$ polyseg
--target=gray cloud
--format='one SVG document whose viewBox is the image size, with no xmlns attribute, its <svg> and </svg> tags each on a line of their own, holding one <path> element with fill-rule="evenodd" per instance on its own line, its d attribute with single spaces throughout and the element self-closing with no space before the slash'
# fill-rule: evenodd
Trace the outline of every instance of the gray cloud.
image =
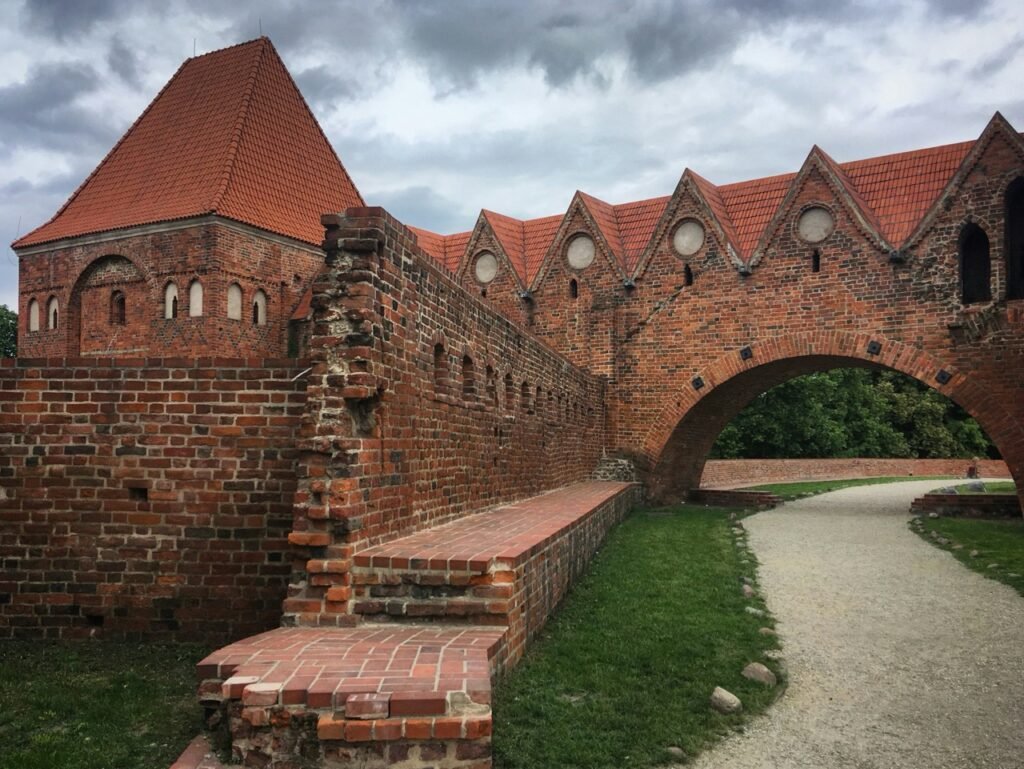
<svg viewBox="0 0 1024 769">
<path fill-rule="evenodd" d="M 460 204 L 440 194 L 435 190 L 426 186 L 412 186 L 403 189 L 377 192 L 372 190 L 365 193 L 368 201 L 384 207 L 401 221 L 416 225 L 429 222 L 429 227 L 440 233 L 450 233 L 470 229 L 477 213 L 460 210 Z"/>
<path fill-rule="evenodd" d="M 33 67 L 23 82 L 0 87 L 0 148 L 9 152 L 14 146 L 34 146 L 52 149 L 69 149 L 109 142 L 117 130 L 109 125 L 107 116 L 98 115 L 80 106 L 77 99 L 98 89 L 102 83 L 98 74 L 89 64 L 45 63 Z"/>
<path fill-rule="evenodd" d="M 140 61 L 136 54 L 119 36 L 115 36 L 111 42 L 107 57 L 107 63 L 111 70 L 132 87 L 139 88 L 141 83 Z"/>
<path fill-rule="evenodd" d="M 95 25 L 114 16 L 119 10 L 115 0 L 28 0 L 23 9 L 26 26 L 35 31 L 59 40 L 76 37 L 88 31 Z M 122 4 L 121 10 L 130 10 Z"/>
<path fill-rule="evenodd" d="M 357 78 L 342 76 L 325 65 L 319 65 L 294 74 L 294 78 L 307 102 L 317 110 L 326 110 L 335 106 L 340 102 L 352 100 L 364 91 L 364 82 Z"/>
</svg>

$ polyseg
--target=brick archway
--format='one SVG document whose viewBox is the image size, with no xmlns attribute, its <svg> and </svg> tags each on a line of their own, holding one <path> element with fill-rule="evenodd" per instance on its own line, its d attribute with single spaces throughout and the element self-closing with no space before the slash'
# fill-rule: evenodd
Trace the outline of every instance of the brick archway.
<svg viewBox="0 0 1024 769">
<path fill-rule="evenodd" d="M 646 432 L 639 463 L 648 473 L 650 492 L 656 499 L 680 495 L 699 484 L 706 458 L 719 433 L 754 397 L 778 384 L 800 375 L 842 367 L 859 367 L 895 370 L 925 383 L 953 400 L 975 418 L 1000 450 L 1020 488 L 1024 486 L 1024 428 L 1013 419 L 999 401 L 973 382 L 969 372 L 958 370 L 918 348 L 877 335 L 830 332 L 775 338 L 752 344 L 746 357 L 740 353 L 726 354 L 680 386 Z"/>
<path fill-rule="evenodd" d="M 67 353 L 73 357 L 94 351 L 86 349 L 89 345 L 83 343 L 83 322 L 91 309 L 83 307 L 83 295 L 102 272 L 110 273 L 99 279 L 99 283 L 106 288 L 118 288 L 127 292 L 134 286 L 139 286 L 139 291 L 131 291 L 129 302 L 142 303 L 141 315 L 147 316 L 153 306 L 153 299 L 150 295 L 151 276 L 147 267 L 122 254 L 108 253 L 94 259 L 85 265 L 77 277 L 68 296 L 66 315 Z M 134 346 L 137 342 L 139 331 L 138 324 L 125 323 L 123 327 L 124 344 Z M 104 336 L 109 346 L 111 330 L 106 330 Z M 139 308 L 131 308 L 129 312 L 135 314 L 140 313 Z M 97 308 L 91 308 L 93 314 Z"/>
</svg>

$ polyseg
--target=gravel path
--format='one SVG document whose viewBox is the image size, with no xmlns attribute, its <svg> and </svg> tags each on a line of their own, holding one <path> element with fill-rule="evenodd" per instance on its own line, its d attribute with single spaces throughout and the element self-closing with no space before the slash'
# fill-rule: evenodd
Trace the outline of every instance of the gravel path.
<svg viewBox="0 0 1024 769">
<path fill-rule="evenodd" d="M 934 480 L 849 488 L 796 502 L 745 519 L 750 545 L 760 561 L 760 586 L 778 623 L 790 684 L 784 696 L 742 734 L 731 737 L 693 763 L 699 769 L 869 768 L 874 769 L 1019 769 L 1024 767 L 1024 600 L 1009 588 L 966 569 L 949 554 L 928 544 L 907 529 L 910 500 L 940 484 Z"/>
</svg>

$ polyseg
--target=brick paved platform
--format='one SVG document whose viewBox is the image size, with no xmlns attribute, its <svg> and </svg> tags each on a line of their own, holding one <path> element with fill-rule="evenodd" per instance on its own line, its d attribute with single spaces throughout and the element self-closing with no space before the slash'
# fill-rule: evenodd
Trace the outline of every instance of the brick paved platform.
<svg viewBox="0 0 1024 769">
<path fill-rule="evenodd" d="M 631 483 L 591 481 L 483 512 L 357 553 L 352 561 L 353 611 L 362 622 L 354 627 L 290 627 L 271 631 L 225 646 L 199 663 L 200 698 L 215 720 L 227 718 L 235 760 L 262 766 L 288 766 L 296 756 L 322 766 L 483 768 L 490 766 L 491 680 L 497 672 L 519 660 L 530 638 L 542 627 L 573 581 L 582 572 L 609 529 L 640 499 L 640 487 Z"/>
<path fill-rule="evenodd" d="M 355 565 L 359 567 L 486 572 L 494 566 L 517 566 L 558 538 L 565 536 L 569 530 L 610 500 L 635 485 L 621 482 L 590 481 L 563 488 L 464 518 L 449 524 L 426 530 L 355 554 Z"/>
</svg>

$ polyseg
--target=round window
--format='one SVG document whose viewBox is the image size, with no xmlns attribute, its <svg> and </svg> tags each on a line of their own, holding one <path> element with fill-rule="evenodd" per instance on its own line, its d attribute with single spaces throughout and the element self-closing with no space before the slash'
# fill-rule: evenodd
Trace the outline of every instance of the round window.
<svg viewBox="0 0 1024 769">
<path fill-rule="evenodd" d="M 679 224 L 673 236 L 673 247 L 680 256 L 690 256 L 698 252 L 704 244 L 705 234 L 703 225 L 696 220 L 688 219 Z"/>
<path fill-rule="evenodd" d="M 492 281 L 496 276 L 498 269 L 498 265 L 497 260 L 493 253 L 485 251 L 479 254 L 476 259 L 474 265 L 474 274 L 479 283 L 486 284 Z"/>
<path fill-rule="evenodd" d="M 832 232 L 834 228 L 834 219 L 831 211 L 819 206 L 806 208 L 800 215 L 797 225 L 798 233 L 801 239 L 808 243 L 815 244 L 824 241 Z"/>
<path fill-rule="evenodd" d="M 567 259 L 571 267 L 577 270 L 581 270 L 587 267 L 593 262 L 596 253 L 594 240 L 586 235 L 578 235 L 570 241 L 567 251 Z"/>
</svg>

